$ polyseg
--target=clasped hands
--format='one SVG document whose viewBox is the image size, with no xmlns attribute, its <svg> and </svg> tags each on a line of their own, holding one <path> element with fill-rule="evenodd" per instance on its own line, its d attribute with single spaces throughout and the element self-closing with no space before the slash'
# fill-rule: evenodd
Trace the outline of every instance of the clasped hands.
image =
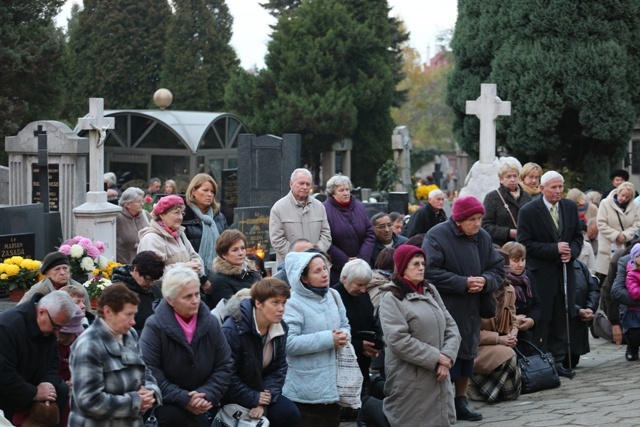
<svg viewBox="0 0 640 427">
<path fill-rule="evenodd" d="M 467 291 L 470 293 L 478 293 L 482 291 L 486 283 L 486 279 L 482 276 L 471 276 L 467 278 Z"/>
<path fill-rule="evenodd" d="M 437 377 L 437 381 L 442 381 L 446 380 L 449 376 L 449 370 L 453 367 L 453 363 L 452 359 L 445 355 L 441 353 L 438 357 L 436 373 Z"/>
<path fill-rule="evenodd" d="M 257 419 L 261 418 L 264 414 L 264 407 L 269 405 L 271 401 L 271 396 L 269 390 L 265 390 L 259 394 L 259 405 L 249 411 L 249 417 L 253 419 Z"/>
</svg>

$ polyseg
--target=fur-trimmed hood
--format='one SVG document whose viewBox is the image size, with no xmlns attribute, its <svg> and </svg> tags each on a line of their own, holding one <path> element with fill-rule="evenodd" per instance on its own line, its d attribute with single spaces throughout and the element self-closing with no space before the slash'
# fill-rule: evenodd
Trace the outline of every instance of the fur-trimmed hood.
<svg viewBox="0 0 640 427">
<path fill-rule="evenodd" d="M 213 262 L 213 272 L 221 274 L 231 276 L 243 277 L 245 275 L 250 272 L 258 272 L 253 261 L 246 259 L 244 265 L 240 266 L 232 264 L 227 261 L 219 256 L 217 256 Z"/>
</svg>

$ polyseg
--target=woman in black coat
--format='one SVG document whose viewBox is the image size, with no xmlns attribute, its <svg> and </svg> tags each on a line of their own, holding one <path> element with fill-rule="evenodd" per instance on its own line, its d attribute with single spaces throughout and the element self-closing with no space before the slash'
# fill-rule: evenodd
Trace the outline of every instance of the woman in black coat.
<svg viewBox="0 0 640 427">
<path fill-rule="evenodd" d="M 265 416 L 273 427 L 295 427 L 300 417 L 300 413 L 296 405 L 281 394 L 287 371 L 286 344 L 288 328 L 282 319 L 286 302 L 290 295 L 290 288 L 281 280 L 271 278 L 262 280 L 251 286 L 251 298 L 242 301 L 235 311 L 232 311 L 223 326 L 223 332 L 230 346 L 233 360 L 233 372 L 229 386 L 224 399 L 224 403 L 235 403 L 249 409 L 249 416 L 255 419 Z"/>
<path fill-rule="evenodd" d="M 252 261 L 248 260 L 246 256 L 246 238 L 239 230 L 225 230 L 216 241 L 216 248 L 217 256 L 213 263 L 213 268 L 214 274 L 211 279 L 211 291 L 210 306 L 215 307 L 221 300 L 230 298 L 237 292 L 242 289 L 248 289 L 261 278 L 260 274 Z"/>
<path fill-rule="evenodd" d="M 198 275 L 191 269 L 179 266 L 169 270 L 165 275 L 163 281 L 163 291 L 164 299 L 157 308 L 155 314 L 148 318 L 142 333 L 139 344 L 145 362 L 150 369 L 162 392 L 163 405 L 156 409 L 156 416 L 160 426 L 187 426 L 200 427 L 205 423 L 205 413 L 215 409 L 225 393 L 231 377 L 232 369 L 232 360 L 229 347 L 222 333 L 220 325 L 200 298 Z"/>
</svg>

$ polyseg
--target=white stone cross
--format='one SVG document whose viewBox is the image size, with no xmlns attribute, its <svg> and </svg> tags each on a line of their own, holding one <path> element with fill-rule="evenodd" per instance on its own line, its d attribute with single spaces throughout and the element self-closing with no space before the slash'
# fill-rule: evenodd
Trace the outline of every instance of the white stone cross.
<svg viewBox="0 0 640 427">
<path fill-rule="evenodd" d="M 115 128 L 115 118 L 104 118 L 104 103 L 102 98 L 90 98 L 90 102 L 89 116 L 83 118 L 79 118 L 79 126 L 81 130 L 88 130 L 89 136 L 90 153 L 89 160 L 90 177 L 89 184 L 90 182 L 89 190 L 92 192 L 104 192 L 104 151 L 103 146 L 106 135 L 106 130 Z"/>
<path fill-rule="evenodd" d="M 507 101 L 502 101 L 497 95 L 497 84 L 481 84 L 481 96 L 474 101 L 466 101 L 466 114 L 474 114 L 480 119 L 480 139 L 479 162 L 483 164 L 492 164 L 496 155 L 496 121 L 498 116 L 511 116 L 511 102 Z"/>
</svg>

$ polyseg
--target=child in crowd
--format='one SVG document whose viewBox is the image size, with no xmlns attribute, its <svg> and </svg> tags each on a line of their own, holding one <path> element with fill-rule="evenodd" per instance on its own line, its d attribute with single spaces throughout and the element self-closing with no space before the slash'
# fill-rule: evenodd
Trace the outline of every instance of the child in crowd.
<svg viewBox="0 0 640 427">
<path fill-rule="evenodd" d="M 623 331 L 627 338 L 627 347 L 625 357 L 627 361 L 633 361 L 638 360 L 638 353 L 640 346 L 640 309 L 633 307 L 627 307 L 627 310 L 622 320 Z M 640 243 L 636 243 L 631 250 L 631 257 L 626 268 L 627 273 L 626 278 L 626 287 L 631 298 L 635 300 L 640 300 Z"/>
<path fill-rule="evenodd" d="M 74 302 L 81 310 L 83 315 L 82 322 L 83 327 L 86 329 L 95 318 L 91 312 L 87 313 L 85 304 L 84 303 L 84 295 L 83 291 L 74 285 L 67 285 L 59 289 L 69 294 Z"/>
</svg>

